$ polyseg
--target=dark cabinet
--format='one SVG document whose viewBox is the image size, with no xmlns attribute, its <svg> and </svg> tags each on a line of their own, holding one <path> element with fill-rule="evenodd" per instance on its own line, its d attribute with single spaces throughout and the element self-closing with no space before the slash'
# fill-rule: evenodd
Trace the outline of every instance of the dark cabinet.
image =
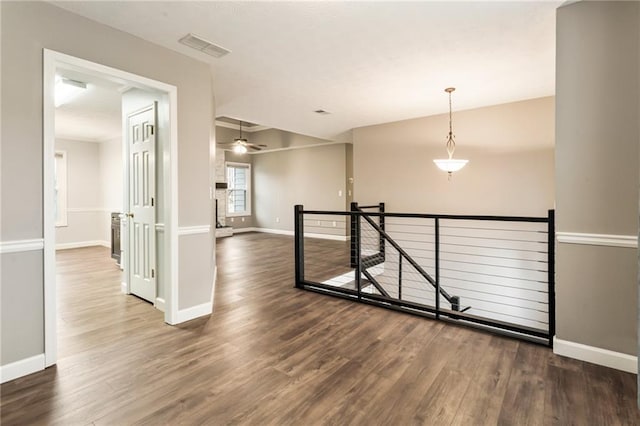
<svg viewBox="0 0 640 426">
<path fill-rule="evenodd" d="M 120 223 L 121 225 L 120 213 L 111 213 L 111 257 L 116 260 L 117 264 L 120 265 L 121 251 L 121 238 L 120 231 L 121 233 Z"/>
</svg>

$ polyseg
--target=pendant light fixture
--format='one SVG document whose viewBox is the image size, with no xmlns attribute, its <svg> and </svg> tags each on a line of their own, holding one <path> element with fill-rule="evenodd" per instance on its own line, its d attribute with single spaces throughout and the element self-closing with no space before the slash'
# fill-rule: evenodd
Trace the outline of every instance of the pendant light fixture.
<svg viewBox="0 0 640 426">
<path fill-rule="evenodd" d="M 461 170 L 468 162 L 468 160 L 454 159 L 453 156 L 455 149 L 455 142 L 452 130 L 452 113 L 451 94 L 456 88 L 451 87 L 444 90 L 449 94 L 449 132 L 446 144 L 446 147 L 448 155 L 448 159 L 437 159 L 433 160 L 439 169 L 448 173 L 449 180 L 451 179 L 452 173 Z"/>
</svg>

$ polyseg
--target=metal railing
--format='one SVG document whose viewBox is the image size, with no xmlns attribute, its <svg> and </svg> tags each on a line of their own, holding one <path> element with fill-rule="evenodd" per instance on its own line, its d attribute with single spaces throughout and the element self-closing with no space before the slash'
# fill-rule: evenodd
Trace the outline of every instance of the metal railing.
<svg viewBox="0 0 640 426">
<path fill-rule="evenodd" d="M 555 331 L 554 290 L 554 211 L 550 210 L 547 217 L 530 217 L 386 213 L 383 203 L 371 206 L 359 206 L 353 202 L 350 211 L 330 211 L 304 210 L 303 206 L 295 206 L 295 257 L 296 287 L 424 316 L 478 326 L 551 346 Z M 317 229 L 344 230 L 342 235 L 317 233 Z M 307 228 L 316 232 L 305 234 Z"/>
</svg>

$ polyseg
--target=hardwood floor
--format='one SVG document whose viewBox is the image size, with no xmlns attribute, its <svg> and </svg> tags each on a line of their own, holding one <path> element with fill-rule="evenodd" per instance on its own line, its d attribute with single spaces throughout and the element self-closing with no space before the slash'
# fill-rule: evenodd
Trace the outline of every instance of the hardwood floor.
<svg viewBox="0 0 640 426">
<path fill-rule="evenodd" d="M 556 356 L 547 348 L 481 332 L 293 288 L 293 241 L 290 237 L 251 233 L 218 240 L 218 275 L 214 315 L 174 327 L 163 324 L 163 314 L 144 301 L 120 293 L 120 274 L 104 247 L 58 252 L 59 308 L 59 361 L 56 367 L 1 385 L 1 425 L 59 424 L 64 425 L 252 424 L 261 425 L 370 424 L 481 425 L 618 425 L 640 424 L 640 413 L 637 409 L 635 375 Z"/>
</svg>

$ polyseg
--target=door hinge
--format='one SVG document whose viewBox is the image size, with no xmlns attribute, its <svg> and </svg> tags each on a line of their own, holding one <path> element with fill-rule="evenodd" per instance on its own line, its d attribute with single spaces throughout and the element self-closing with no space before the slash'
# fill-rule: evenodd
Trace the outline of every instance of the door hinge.
<svg viewBox="0 0 640 426">
<path fill-rule="evenodd" d="M 152 125 L 147 125 L 149 129 L 149 133 L 150 135 L 154 135 L 154 127 L 156 126 Z"/>
<path fill-rule="evenodd" d="M 154 204 L 154 197 L 151 197 L 151 205 L 153 208 Z"/>
<path fill-rule="evenodd" d="M 151 269 L 151 278 L 155 278 L 155 270 L 153 269 Z"/>
</svg>

